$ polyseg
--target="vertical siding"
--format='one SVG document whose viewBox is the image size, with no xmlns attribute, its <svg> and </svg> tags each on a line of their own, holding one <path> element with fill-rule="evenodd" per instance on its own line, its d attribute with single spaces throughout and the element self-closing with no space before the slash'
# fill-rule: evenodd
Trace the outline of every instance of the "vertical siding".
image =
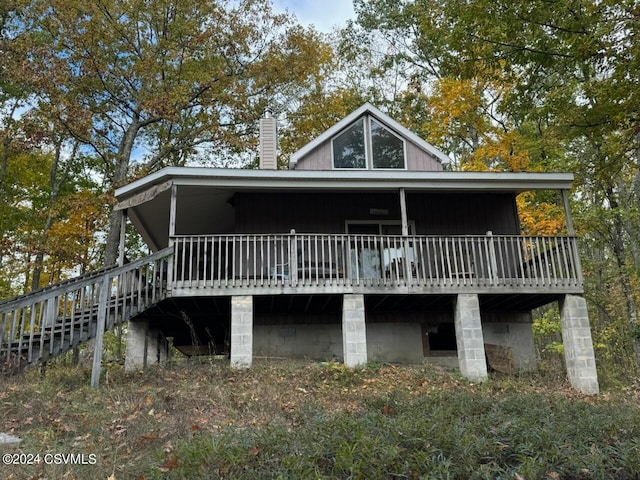
<svg viewBox="0 0 640 480">
<path fill-rule="evenodd" d="M 439 160 L 435 158 L 428 153 L 421 149 L 411 142 L 405 140 L 406 150 L 407 169 L 413 171 L 443 171 L 443 167 Z"/>
<path fill-rule="evenodd" d="M 236 198 L 236 233 L 288 233 L 292 228 L 301 233 L 344 233 L 346 220 L 393 220 L 399 218 L 400 210 L 398 196 L 393 194 L 379 194 L 367 193 L 357 194 L 347 193 L 343 194 L 335 193 L 320 194 L 300 193 L 275 193 L 237 193 Z M 369 213 L 370 208 L 385 208 L 389 210 L 389 216 L 374 216 Z"/>
<path fill-rule="evenodd" d="M 308 154 L 299 160 L 296 166 L 296 169 L 301 170 L 332 170 L 332 155 L 331 142 L 329 141 L 323 143 Z"/>
<path fill-rule="evenodd" d="M 416 222 L 417 233 L 421 235 L 449 235 L 472 234 L 484 235 L 489 229 L 495 234 L 519 234 L 520 230 L 516 203 L 514 194 L 470 193 L 458 194 L 408 194 L 407 199 L 409 217 L 416 216 L 421 220 Z"/>
<path fill-rule="evenodd" d="M 394 193 L 322 193 L 246 192 L 236 194 L 236 233 L 288 233 L 292 228 L 301 233 L 344 233 L 346 220 L 400 221 L 399 195 Z M 520 234 L 515 194 L 470 193 L 424 194 L 407 194 L 407 207 L 409 220 L 415 221 L 417 235 L 452 235 L 471 234 L 484 235 L 489 229 L 495 234 Z M 378 216 L 369 214 L 371 208 L 387 209 L 390 215 Z"/>
</svg>

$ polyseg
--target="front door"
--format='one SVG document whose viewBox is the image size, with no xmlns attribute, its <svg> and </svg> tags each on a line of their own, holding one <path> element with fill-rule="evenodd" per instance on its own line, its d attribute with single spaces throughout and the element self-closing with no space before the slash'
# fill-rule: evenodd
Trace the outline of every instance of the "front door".
<svg viewBox="0 0 640 480">
<path fill-rule="evenodd" d="M 351 245 L 350 265 L 352 278 L 373 279 L 377 279 L 390 275 L 393 270 L 398 270 L 398 266 L 394 262 L 405 261 L 404 245 L 395 237 L 401 235 L 401 225 L 399 221 L 367 222 L 353 222 L 347 222 L 347 233 L 356 236 Z M 409 234 L 413 235 L 414 229 L 413 222 L 409 222 Z M 411 248 L 407 254 L 413 262 L 413 252 Z M 400 266 L 399 276 L 404 276 L 404 270 Z"/>
<path fill-rule="evenodd" d="M 350 247 L 350 265 L 352 278 L 373 279 L 377 279 L 382 278 L 381 269 L 381 260 L 379 244 L 376 237 L 380 235 L 380 224 L 356 223 L 347 223 L 347 229 L 348 233 L 356 236 Z"/>
</svg>

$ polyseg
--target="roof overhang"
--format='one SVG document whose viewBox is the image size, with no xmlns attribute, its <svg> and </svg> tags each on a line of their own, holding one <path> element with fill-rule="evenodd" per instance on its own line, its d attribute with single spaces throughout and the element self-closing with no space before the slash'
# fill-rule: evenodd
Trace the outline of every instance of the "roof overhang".
<svg viewBox="0 0 640 480">
<path fill-rule="evenodd" d="M 116 190 L 115 194 L 121 205 L 135 195 L 154 189 L 159 192 L 167 188 L 172 184 L 247 190 L 261 189 L 292 190 L 389 190 L 404 188 L 408 191 L 500 191 L 519 192 L 533 190 L 559 190 L 570 189 L 574 176 L 570 173 L 522 173 L 500 172 L 427 172 L 405 171 L 340 171 L 255 170 L 173 167 L 168 167 Z M 153 194 L 147 194 L 140 199 L 145 201 Z"/>
<path fill-rule="evenodd" d="M 178 232 L 187 231 L 192 234 L 219 233 L 233 232 L 234 220 L 234 209 L 230 207 L 233 195 L 238 192 L 249 191 L 286 191 L 323 192 L 388 192 L 403 189 L 407 192 L 492 192 L 517 193 L 534 190 L 567 190 L 571 188 L 573 173 L 514 173 L 478 172 L 357 171 L 259 170 L 224 169 L 181 167 L 169 167 L 115 190 L 118 202 L 117 209 L 126 209 L 131 220 L 146 242 L 154 251 L 164 248 L 168 242 L 169 218 L 171 187 L 176 184 L 178 193 L 176 218 Z M 218 230 L 212 231 L 212 224 Z"/>
</svg>

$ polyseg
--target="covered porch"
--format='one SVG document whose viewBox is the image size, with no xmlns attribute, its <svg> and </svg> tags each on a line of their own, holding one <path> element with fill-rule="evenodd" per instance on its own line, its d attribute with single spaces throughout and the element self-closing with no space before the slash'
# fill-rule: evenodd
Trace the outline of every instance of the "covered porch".
<svg viewBox="0 0 640 480">
<path fill-rule="evenodd" d="M 595 366 L 582 365 L 593 361 L 593 351 L 586 352 L 588 325 L 583 297 L 583 281 L 567 196 L 573 178 L 571 174 L 374 171 L 284 171 L 169 168 L 117 190 L 123 225 L 130 220 L 153 251 L 169 246 L 173 253 L 166 272 L 167 300 L 160 305 L 192 303 L 206 330 L 210 317 L 222 324 L 215 348 L 222 344 L 236 368 L 248 367 L 269 337 L 282 343 L 287 333 L 328 336 L 325 340 L 348 366 L 359 366 L 374 357 L 367 347 L 379 333 L 383 343 L 404 330 L 404 339 L 424 340 L 425 332 L 438 335 L 428 320 L 405 320 L 413 315 L 443 315 L 438 324 L 450 324 L 456 344 L 455 358 L 465 377 L 482 380 L 487 376 L 484 335 L 499 338 L 504 327 L 489 328 L 492 324 L 514 325 L 515 336 L 527 338 L 515 324 L 524 325 L 530 332 L 531 308 L 555 301 L 562 303 L 567 325 L 563 330 L 575 370 L 570 376 L 581 391 L 594 390 Z M 521 235 L 515 198 L 518 193 L 531 190 L 555 190 L 565 213 L 566 235 L 549 237 Z M 149 312 L 145 321 L 158 323 L 160 329 L 184 336 L 188 324 L 176 310 Z M 314 322 L 318 312 L 291 310 L 291 305 L 326 303 L 328 324 Z M 276 306 L 271 318 L 278 317 L 278 325 L 265 323 L 265 304 Z M 392 304 L 403 306 L 380 313 L 381 307 Z M 121 237 L 121 255 L 124 259 L 125 236 Z"/>
</svg>

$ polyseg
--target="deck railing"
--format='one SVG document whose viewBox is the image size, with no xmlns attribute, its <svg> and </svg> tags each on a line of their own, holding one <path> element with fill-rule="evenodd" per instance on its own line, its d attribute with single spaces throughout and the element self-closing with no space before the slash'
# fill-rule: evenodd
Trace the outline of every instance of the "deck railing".
<svg viewBox="0 0 640 480">
<path fill-rule="evenodd" d="M 501 235 L 447 236 L 409 236 L 318 234 L 292 234 L 272 235 L 245 234 L 233 235 L 178 236 L 174 238 L 173 288 L 179 288 L 302 287 L 323 286 L 352 287 L 419 287 L 460 288 L 525 287 L 529 289 L 558 287 L 582 288 L 582 278 L 575 238 Z"/>
</svg>

